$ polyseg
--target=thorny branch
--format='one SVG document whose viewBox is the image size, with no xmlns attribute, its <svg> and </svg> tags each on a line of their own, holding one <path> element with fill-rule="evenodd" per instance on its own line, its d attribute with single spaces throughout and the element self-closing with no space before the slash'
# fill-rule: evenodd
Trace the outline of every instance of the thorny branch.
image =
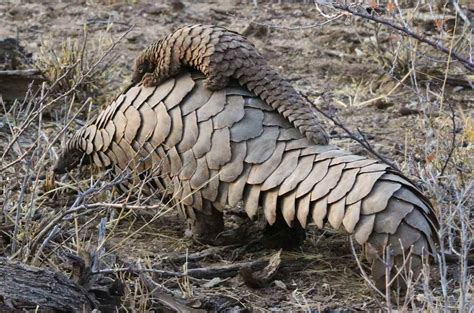
<svg viewBox="0 0 474 313">
<path fill-rule="evenodd" d="M 400 172 L 400 169 L 394 163 L 390 161 L 372 148 L 372 147 L 368 142 L 362 132 L 358 129 L 359 136 L 356 135 L 350 130 L 334 116 L 325 112 L 319 108 L 305 95 L 301 93 L 302 97 L 305 98 L 308 103 L 311 103 L 313 108 L 321 114 L 330 120 L 338 127 L 345 131 L 349 137 L 357 142 L 365 149 L 374 156 L 394 169 Z"/>
<path fill-rule="evenodd" d="M 391 21 L 381 18 L 375 15 L 366 14 L 362 12 L 361 8 L 354 5 L 349 5 L 334 3 L 329 4 L 331 5 L 325 4 L 325 5 L 344 11 L 356 16 L 381 24 L 388 26 L 398 31 L 403 35 L 406 35 L 416 39 L 419 41 L 429 45 L 438 50 L 448 55 L 460 62 L 465 68 L 474 73 L 474 62 L 460 55 L 456 52 L 448 48 L 437 42 L 431 40 L 415 32 L 407 27 L 396 24 Z"/>
</svg>

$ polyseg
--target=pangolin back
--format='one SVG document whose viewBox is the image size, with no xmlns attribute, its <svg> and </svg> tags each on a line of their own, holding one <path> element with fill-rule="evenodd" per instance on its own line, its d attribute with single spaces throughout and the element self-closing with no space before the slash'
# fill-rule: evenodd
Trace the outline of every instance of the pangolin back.
<svg viewBox="0 0 474 313">
<path fill-rule="evenodd" d="M 245 37 L 221 27 L 210 25 L 194 25 L 182 27 L 173 33 L 151 45 L 137 58 L 133 78 L 134 83 L 139 82 L 145 73 L 140 73 L 138 69 L 146 63 L 149 71 L 153 71 L 153 74 L 148 74 L 144 80 L 145 86 L 158 85 L 171 76 L 178 74 L 183 66 L 191 67 L 200 71 L 206 75 L 205 85 L 208 89 L 219 90 L 227 86 L 230 79 L 236 79 L 241 85 L 246 87 L 279 112 L 303 134 L 310 140 L 317 144 L 328 144 L 328 136 L 321 125 L 311 104 L 307 101 L 283 78 L 271 67 L 253 45 Z"/>
<path fill-rule="evenodd" d="M 159 163 L 160 175 L 156 175 L 155 188 L 164 193 L 170 193 L 185 206 L 191 220 L 194 212 L 212 215 L 214 210 L 221 211 L 242 201 L 248 216 L 252 219 L 260 208 L 269 224 L 273 224 L 280 213 L 289 226 L 300 225 L 305 229 L 310 223 L 322 228 L 326 223 L 353 236 L 364 248 L 364 256 L 372 266 L 372 272 L 378 286 L 384 286 L 385 266 L 380 257 L 388 245 L 396 265 L 403 264 L 403 256 L 412 248 L 412 269 L 420 270 L 422 256 L 434 252 L 438 226 L 437 218 L 430 203 L 414 185 L 400 173 L 375 160 L 349 153 L 331 145 L 314 145 L 268 105 L 247 90 L 237 85 L 213 93 L 204 87 L 204 78 L 201 74 L 184 72 L 155 88 L 146 88 L 140 85 L 133 87 L 102 111 L 94 123 L 77 132 L 63 152 L 57 170 L 60 171 L 73 161 L 64 156 L 81 154 L 89 156 L 95 165 L 145 173 Z"/>
</svg>

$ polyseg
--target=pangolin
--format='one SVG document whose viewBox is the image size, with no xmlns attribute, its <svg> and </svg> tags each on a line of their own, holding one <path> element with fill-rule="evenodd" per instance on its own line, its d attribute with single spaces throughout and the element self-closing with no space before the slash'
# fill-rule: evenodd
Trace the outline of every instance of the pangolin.
<svg viewBox="0 0 474 313">
<path fill-rule="evenodd" d="M 327 144 L 329 137 L 321 125 L 315 112 L 310 103 L 303 98 L 292 86 L 288 81 L 283 78 L 271 67 L 257 50 L 254 45 L 241 35 L 221 27 L 210 25 L 194 25 L 182 27 L 146 48 L 136 59 L 132 80 L 133 84 L 142 81 L 144 86 L 149 87 L 158 85 L 168 78 L 179 73 L 183 66 L 190 67 L 201 71 L 206 77 L 204 83 L 205 87 L 213 91 L 221 90 L 227 86 L 230 79 L 236 79 L 241 85 L 246 87 L 279 112 L 315 144 Z"/>
<path fill-rule="evenodd" d="M 311 223 L 321 228 L 326 224 L 350 234 L 363 248 L 365 258 L 371 263 L 373 276 L 378 286 L 383 288 L 385 281 L 385 267 L 381 257 L 388 246 L 395 265 L 403 264 L 403 256 L 412 255 L 409 263 L 415 272 L 421 268 L 422 256 L 427 256 L 436 251 L 438 221 L 432 206 L 419 189 L 399 172 L 373 159 L 352 154 L 332 145 L 314 145 L 277 112 L 254 94 L 236 83 L 216 92 L 205 88 L 205 78 L 200 72 L 184 72 L 165 81 L 154 89 L 140 84 L 133 87 L 113 101 L 93 122 L 76 132 L 62 152 L 54 171 L 60 173 L 71 167 L 83 156 L 99 167 L 113 167 L 119 172 L 123 170 L 141 174 L 157 170 L 150 187 L 171 195 L 183 205 L 186 216 L 192 227 L 193 235 L 200 239 L 215 237 L 224 230 L 223 210 L 241 203 L 252 220 L 261 209 L 268 224 L 286 223 L 289 227 L 305 229 Z"/>
</svg>

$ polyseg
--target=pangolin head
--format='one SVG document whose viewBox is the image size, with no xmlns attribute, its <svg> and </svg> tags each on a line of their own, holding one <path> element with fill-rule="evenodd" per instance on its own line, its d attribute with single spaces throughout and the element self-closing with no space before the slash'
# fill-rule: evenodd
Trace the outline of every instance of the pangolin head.
<svg viewBox="0 0 474 313">
<path fill-rule="evenodd" d="M 152 73 L 155 69 L 157 65 L 158 60 L 157 59 L 157 55 L 159 54 L 159 50 L 162 44 L 163 40 L 164 39 L 160 39 L 149 46 L 139 55 L 135 61 L 132 79 L 132 84 L 136 84 L 140 82 L 146 73 Z"/>
<path fill-rule="evenodd" d="M 71 150 L 64 148 L 61 153 L 53 168 L 53 172 L 56 174 L 63 174 L 67 172 L 75 167 L 81 163 L 84 165 L 88 164 L 90 160 L 85 156 L 84 152 L 77 150 Z"/>
<path fill-rule="evenodd" d="M 146 73 L 150 73 L 154 71 L 154 67 L 148 59 L 147 59 L 145 54 L 142 54 L 136 59 L 133 72 L 132 81 L 133 84 L 136 84 L 140 82 Z"/>
</svg>

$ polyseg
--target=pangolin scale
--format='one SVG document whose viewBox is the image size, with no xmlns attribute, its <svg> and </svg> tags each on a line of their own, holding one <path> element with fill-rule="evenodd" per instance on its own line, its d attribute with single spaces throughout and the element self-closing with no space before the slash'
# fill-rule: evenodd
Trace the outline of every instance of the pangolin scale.
<svg viewBox="0 0 474 313">
<path fill-rule="evenodd" d="M 317 144 L 328 144 L 328 135 L 322 127 L 314 110 L 309 102 L 305 99 L 284 79 L 271 67 L 253 45 L 245 38 L 237 33 L 233 32 L 221 27 L 210 25 L 193 25 L 180 28 L 166 37 L 152 44 L 143 51 L 136 60 L 132 81 L 137 84 L 141 79 L 145 86 L 149 87 L 158 85 L 166 79 L 179 73 L 184 66 L 191 67 L 200 71 L 206 76 L 204 84 L 206 88 L 215 91 L 225 88 L 228 84 L 230 79 L 236 79 L 241 85 L 246 87 L 279 112 L 304 134 L 310 140 Z"/>
<path fill-rule="evenodd" d="M 123 170 L 141 174 L 154 170 L 153 187 L 162 193 L 168 193 L 181 202 L 195 237 L 212 237 L 223 231 L 222 211 L 227 207 L 242 203 L 248 216 L 252 219 L 261 208 L 269 225 L 281 217 L 289 226 L 314 224 L 321 229 L 326 223 L 353 236 L 363 247 L 365 258 L 371 263 L 373 276 L 379 288 L 384 286 L 385 268 L 380 257 L 388 245 L 396 265 L 402 264 L 403 257 L 411 247 L 411 266 L 414 271 L 420 270 L 422 257 L 436 251 L 438 222 L 431 204 L 414 185 L 400 173 L 375 160 L 349 153 L 331 145 L 314 145 L 268 105 L 256 96 L 237 84 L 218 91 L 211 91 L 204 87 L 204 77 L 199 73 L 184 72 L 150 89 L 139 84 L 120 96 L 85 127 L 76 132 L 63 151 L 55 168 L 55 172 L 62 172 L 77 163 L 81 156 L 86 156 L 99 167 L 114 167 L 118 173 Z"/>
</svg>

